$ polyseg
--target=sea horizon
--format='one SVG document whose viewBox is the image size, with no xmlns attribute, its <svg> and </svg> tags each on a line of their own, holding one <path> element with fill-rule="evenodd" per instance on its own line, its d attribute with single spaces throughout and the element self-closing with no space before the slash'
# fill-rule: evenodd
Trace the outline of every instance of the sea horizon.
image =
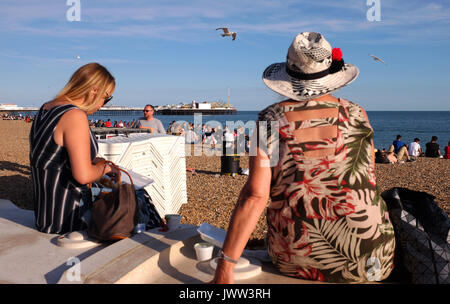
<svg viewBox="0 0 450 304">
<path fill-rule="evenodd" d="M 371 125 L 374 131 L 374 146 L 378 149 L 388 149 L 397 135 L 401 135 L 404 142 L 408 144 L 416 138 L 420 138 L 420 143 L 423 149 L 432 136 L 437 136 L 442 150 L 450 140 L 449 124 L 450 120 L 450 111 L 438 111 L 430 110 L 424 111 L 370 110 L 366 110 Z M 202 115 L 200 121 L 195 121 L 194 115 L 155 115 L 162 123 L 166 130 L 172 121 L 188 122 L 216 125 L 220 123 L 222 127 L 228 124 L 241 121 L 244 127 L 251 127 L 251 124 L 244 125 L 250 121 L 256 122 L 258 112 L 262 110 L 238 110 L 235 114 L 213 115 Z M 109 115 L 101 112 L 97 112 L 87 118 L 91 120 L 107 120 L 108 118 L 113 122 L 122 120 L 128 122 L 141 118 L 140 114 L 126 115 Z M 26 112 L 22 112 L 22 115 L 31 115 L 34 113 Z"/>
</svg>

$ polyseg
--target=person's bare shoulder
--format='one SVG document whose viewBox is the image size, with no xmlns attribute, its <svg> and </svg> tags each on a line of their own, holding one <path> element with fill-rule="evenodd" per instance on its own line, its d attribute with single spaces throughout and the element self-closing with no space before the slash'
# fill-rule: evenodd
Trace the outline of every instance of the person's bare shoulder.
<svg viewBox="0 0 450 304">
<path fill-rule="evenodd" d="M 69 110 L 60 118 L 63 119 L 68 120 L 72 120 L 87 121 L 87 116 L 85 112 L 80 109 L 76 108 L 74 108 Z"/>
<path fill-rule="evenodd" d="M 68 110 L 66 113 L 64 113 L 59 122 L 58 125 L 62 126 L 64 129 L 68 130 L 68 128 L 72 128 L 76 127 L 78 129 L 86 127 L 88 128 L 89 124 L 88 123 L 88 119 L 87 114 L 83 111 L 77 108 L 76 108 Z"/>
</svg>

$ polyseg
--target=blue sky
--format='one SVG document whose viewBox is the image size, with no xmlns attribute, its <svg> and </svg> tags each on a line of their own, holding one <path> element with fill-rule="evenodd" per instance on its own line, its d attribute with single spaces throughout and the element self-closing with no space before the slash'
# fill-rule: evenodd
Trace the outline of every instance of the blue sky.
<svg viewBox="0 0 450 304">
<path fill-rule="evenodd" d="M 294 1 L 242 0 L 221 1 L 209 0 L 160 1 L 150 0 L 81 0 L 81 21 L 68 22 L 66 14 L 70 7 L 65 0 L 0 0 L 0 103 L 9 102 L 25 106 L 38 106 L 55 96 L 78 67 L 90 62 L 98 62 L 106 66 L 116 78 L 117 85 L 113 104 L 131 106 L 177 104 L 181 102 L 222 100 L 227 102 L 229 89 L 232 104 L 240 110 L 260 110 L 281 98 L 263 85 L 261 76 L 265 68 L 272 63 L 284 61 L 290 44 L 297 33 L 305 31 L 320 31 L 333 47 L 341 47 L 346 62 L 358 65 L 361 74 L 353 84 L 333 94 L 357 102 L 367 110 L 424 110 L 449 111 L 450 61 L 450 0 L 429 1 L 419 0 L 381 0 L 381 21 L 369 22 L 366 13 L 374 5 L 367 5 L 366 0 L 298 0 Z M 239 34 L 234 42 L 228 37 L 222 38 L 215 29 L 226 26 Z M 386 61 L 386 65 L 372 60 L 369 54 L 374 54 Z"/>
</svg>

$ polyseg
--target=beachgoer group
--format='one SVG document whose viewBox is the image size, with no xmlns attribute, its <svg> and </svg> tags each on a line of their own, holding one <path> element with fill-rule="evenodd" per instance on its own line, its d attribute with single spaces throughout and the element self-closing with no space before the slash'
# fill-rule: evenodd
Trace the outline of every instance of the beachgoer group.
<svg viewBox="0 0 450 304">
<path fill-rule="evenodd" d="M 416 138 L 407 146 L 402 140 L 401 142 L 402 136 L 397 134 L 396 141 L 395 139 L 387 152 L 384 148 L 376 150 L 375 155 L 375 162 L 384 164 L 393 163 L 404 163 L 404 158 L 408 162 L 414 162 L 418 157 L 445 158 L 445 156 L 441 156 L 440 147 L 437 143 L 437 136 L 432 136 L 431 141 L 426 144 L 426 149 L 424 153 L 420 144 L 420 139 Z M 446 151 L 447 147 L 445 147 L 445 152 Z"/>
</svg>

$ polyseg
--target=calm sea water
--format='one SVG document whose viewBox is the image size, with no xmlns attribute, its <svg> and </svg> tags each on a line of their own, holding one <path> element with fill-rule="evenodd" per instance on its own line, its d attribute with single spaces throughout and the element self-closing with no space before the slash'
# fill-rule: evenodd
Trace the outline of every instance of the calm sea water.
<svg viewBox="0 0 450 304">
<path fill-rule="evenodd" d="M 422 147 L 435 135 L 438 137 L 438 142 L 443 148 L 450 140 L 450 111 L 367 111 L 370 122 L 374 130 L 374 144 L 376 148 L 384 148 L 388 149 L 397 134 L 402 135 L 402 140 L 407 144 L 413 141 L 415 137 L 420 138 Z M 239 111 L 234 115 L 203 115 L 201 120 L 194 121 L 194 116 L 178 115 L 174 116 L 166 115 L 157 115 L 156 118 L 160 119 L 166 129 L 172 120 L 180 121 L 210 124 L 214 127 L 218 122 L 224 127 L 229 122 L 235 122 L 240 121 L 244 124 L 250 121 L 256 121 L 258 111 Z M 105 119 L 109 118 L 113 121 L 130 121 L 139 117 L 135 116 L 112 116 L 108 117 L 99 115 L 92 115 L 90 119 Z"/>
</svg>

